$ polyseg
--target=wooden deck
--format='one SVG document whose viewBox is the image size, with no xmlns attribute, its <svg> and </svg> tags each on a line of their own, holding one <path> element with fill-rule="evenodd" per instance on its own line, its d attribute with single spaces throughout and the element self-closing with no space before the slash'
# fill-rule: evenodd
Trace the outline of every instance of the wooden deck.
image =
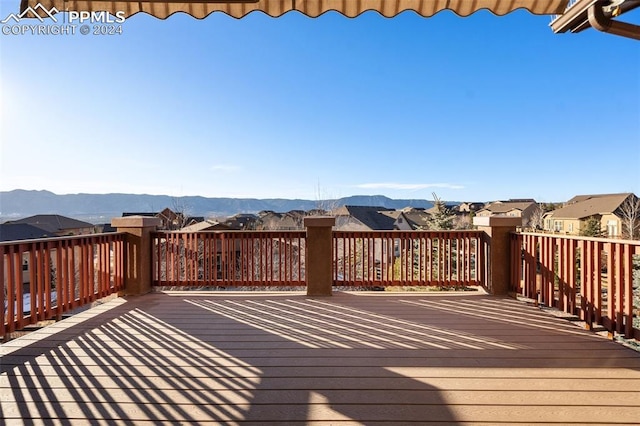
<svg viewBox="0 0 640 426">
<path fill-rule="evenodd" d="M 309 298 L 299 293 L 213 293 L 179 292 L 114 299 L 98 307 L 0 346 L 0 408 L 4 424 L 235 424 L 367 424 L 543 424 L 638 424 L 640 420 L 640 354 L 518 301 L 477 294 L 451 295 L 416 293 L 338 293 L 329 298 Z"/>
</svg>

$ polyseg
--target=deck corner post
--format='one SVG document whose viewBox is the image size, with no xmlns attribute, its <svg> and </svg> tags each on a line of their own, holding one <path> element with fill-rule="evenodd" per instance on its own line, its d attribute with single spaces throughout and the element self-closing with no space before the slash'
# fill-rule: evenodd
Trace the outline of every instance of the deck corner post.
<svg viewBox="0 0 640 426">
<path fill-rule="evenodd" d="M 332 229 L 335 224 L 335 218 L 326 216 L 311 216 L 304 218 L 304 225 L 306 228 L 306 270 L 307 296 L 332 296 Z"/>
<path fill-rule="evenodd" d="M 496 216 L 487 216 L 485 217 L 473 217 L 473 224 L 477 226 L 479 230 L 484 232 L 486 241 L 488 245 L 488 269 L 485 275 L 485 285 L 491 294 L 496 295 L 504 295 L 508 294 L 511 275 L 510 234 L 516 231 L 516 228 L 522 225 L 522 217 Z"/>
<path fill-rule="evenodd" d="M 161 225 L 161 220 L 155 217 L 135 216 L 129 216 L 127 217 L 113 218 L 111 224 L 118 231 L 126 234 L 124 255 L 125 259 L 125 265 L 124 288 L 123 294 L 128 295 L 141 295 L 151 292 L 153 255 L 152 248 L 152 233 Z"/>
</svg>

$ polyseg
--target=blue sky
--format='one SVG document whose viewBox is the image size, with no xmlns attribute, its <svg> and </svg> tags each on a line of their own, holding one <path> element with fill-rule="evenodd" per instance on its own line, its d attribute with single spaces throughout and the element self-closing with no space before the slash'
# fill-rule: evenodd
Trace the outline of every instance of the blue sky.
<svg viewBox="0 0 640 426">
<path fill-rule="evenodd" d="M 331 12 L 314 20 L 295 12 L 276 19 L 257 12 L 239 20 L 218 13 L 199 21 L 181 13 L 163 21 L 139 13 L 125 22 L 120 36 L 0 36 L 0 68 L 2 107 L 0 189 L 44 189 L 59 193 L 105 193 L 116 192 L 227 197 L 331 198 L 359 194 L 382 194 L 395 198 L 432 198 L 432 191 L 446 201 L 480 200 L 532 197 L 540 201 L 561 201 L 581 193 L 640 192 L 640 43 L 590 30 L 579 34 L 554 35 L 548 26 L 551 18 L 518 11 L 499 18 L 484 10 L 464 19 L 448 11 L 426 19 L 408 11 L 390 20 L 370 11 L 353 20 Z M 18 9 L 18 1 L 0 0 L 2 18 Z"/>
</svg>

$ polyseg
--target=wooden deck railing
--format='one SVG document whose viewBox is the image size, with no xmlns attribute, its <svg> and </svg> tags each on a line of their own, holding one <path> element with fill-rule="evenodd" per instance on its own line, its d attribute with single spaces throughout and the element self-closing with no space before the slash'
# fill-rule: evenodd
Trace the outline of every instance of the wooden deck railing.
<svg viewBox="0 0 640 426">
<path fill-rule="evenodd" d="M 153 234 L 154 263 L 153 268 L 153 286 L 305 286 L 305 264 L 305 231 L 208 231 L 194 233 L 180 232 L 157 232 Z"/>
<path fill-rule="evenodd" d="M 483 271 L 485 248 L 482 239 L 483 233 L 478 231 L 457 231 L 441 232 L 419 231 L 356 231 L 352 232 L 334 231 L 333 236 L 333 275 L 334 285 L 364 286 L 409 285 L 426 285 L 449 286 L 480 285 L 484 278 Z"/>
<path fill-rule="evenodd" d="M 640 241 L 629 241 L 598 238 L 577 237 L 530 233 L 512 234 L 511 246 L 512 266 L 511 291 L 524 295 L 548 306 L 555 307 L 568 313 L 578 315 L 591 327 L 601 325 L 611 332 L 624 333 L 625 337 L 640 339 Z"/>
<path fill-rule="evenodd" d="M 0 243 L 0 275 L 3 279 L 0 289 L 0 306 L 2 306 L 2 321 L 0 321 L 0 335 L 5 336 L 13 331 L 22 329 L 27 325 L 54 318 L 60 319 L 63 313 L 90 303 L 122 289 L 124 282 L 124 244 L 125 238 L 124 234 L 111 233 L 72 237 L 54 238 Z"/>
<path fill-rule="evenodd" d="M 220 231 L 192 233 L 178 232 L 154 232 L 154 268 L 153 285 L 158 286 L 305 286 L 305 231 Z M 481 232 L 472 231 L 434 232 L 419 231 L 355 232 L 335 231 L 333 235 L 333 284 L 355 286 L 396 285 L 438 285 L 442 286 L 479 285 L 483 278 L 484 247 L 481 241 Z"/>
<path fill-rule="evenodd" d="M 628 337 L 640 338 L 640 242 L 531 233 L 513 233 L 511 237 L 511 269 L 510 290 L 545 304 L 579 316 L 591 327 L 601 325 L 611 332 L 623 333 Z M 128 256 L 136 256 L 125 233 L 95 235 L 0 243 L 0 274 L 3 278 L 0 295 L 2 309 L 1 336 L 41 320 L 59 318 L 64 313 L 124 288 Z M 491 253 L 483 231 L 430 232 L 426 231 L 334 231 L 331 236 L 332 252 L 332 285 L 363 286 L 424 285 L 450 286 L 486 285 Z M 193 233 L 177 232 L 154 232 L 151 239 L 153 251 L 151 283 L 156 286 L 304 286 L 308 283 L 305 271 L 307 238 L 305 231 L 217 231 Z"/>
</svg>

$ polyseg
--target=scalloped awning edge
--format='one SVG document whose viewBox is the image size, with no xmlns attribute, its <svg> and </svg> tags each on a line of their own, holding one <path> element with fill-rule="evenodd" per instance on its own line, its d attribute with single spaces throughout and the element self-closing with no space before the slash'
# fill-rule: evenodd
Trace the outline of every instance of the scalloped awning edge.
<svg viewBox="0 0 640 426">
<path fill-rule="evenodd" d="M 218 0 L 151 1 L 49 0 L 21 0 L 21 12 L 40 4 L 49 11 L 55 7 L 57 11 L 86 11 L 91 12 L 106 11 L 114 15 L 119 12 L 127 18 L 141 12 L 163 20 L 174 14 L 182 12 L 198 19 L 203 19 L 215 12 L 221 12 L 235 18 L 242 18 L 255 11 L 260 11 L 272 17 L 279 17 L 289 12 L 296 11 L 313 18 L 318 17 L 328 12 L 337 12 L 347 17 L 354 18 L 368 11 L 375 11 L 385 17 L 390 18 L 407 11 L 412 11 L 423 17 L 430 17 L 441 11 L 449 10 L 464 18 L 480 10 L 487 10 L 500 17 L 516 10 L 524 9 L 535 15 L 551 15 L 564 13 L 569 0 L 382 0 L 241 0 L 222 2 Z"/>
</svg>

